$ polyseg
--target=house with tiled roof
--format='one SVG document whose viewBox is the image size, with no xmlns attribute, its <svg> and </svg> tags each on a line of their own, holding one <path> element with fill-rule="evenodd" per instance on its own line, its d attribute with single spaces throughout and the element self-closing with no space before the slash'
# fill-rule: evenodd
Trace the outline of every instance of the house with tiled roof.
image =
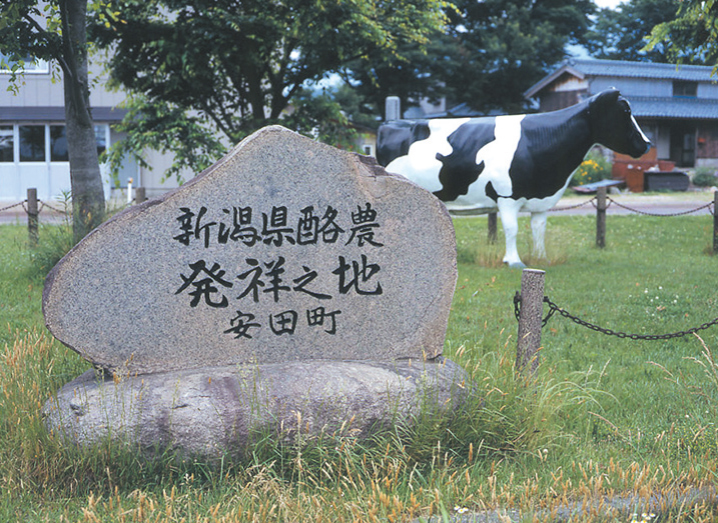
<svg viewBox="0 0 718 523">
<path fill-rule="evenodd" d="M 526 99 L 537 101 L 540 111 L 551 111 L 569 106 L 611 87 L 618 89 L 629 101 L 636 120 L 654 145 L 644 160 L 646 164 L 660 160 L 674 163 L 679 168 L 692 168 L 704 165 L 718 167 L 718 76 L 714 76 L 712 67 L 590 59 L 569 59 L 560 64 L 556 69 L 525 92 Z"/>
</svg>

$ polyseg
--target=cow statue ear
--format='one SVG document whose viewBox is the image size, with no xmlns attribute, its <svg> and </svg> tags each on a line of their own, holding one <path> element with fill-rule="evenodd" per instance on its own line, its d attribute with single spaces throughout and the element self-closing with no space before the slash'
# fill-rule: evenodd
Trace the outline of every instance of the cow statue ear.
<svg viewBox="0 0 718 523">
<path fill-rule="evenodd" d="M 604 106 L 609 104 L 616 103 L 620 95 L 619 91 L 615 89 L 608 89 L 596 95 L 595 99 L 591 102 L 591 106 L 595 106 L 597 107 Z"/>
</svg>

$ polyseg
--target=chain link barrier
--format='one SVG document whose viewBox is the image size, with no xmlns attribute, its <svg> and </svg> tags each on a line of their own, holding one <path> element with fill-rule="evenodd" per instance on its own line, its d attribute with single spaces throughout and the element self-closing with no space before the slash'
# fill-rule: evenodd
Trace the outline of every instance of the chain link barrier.
<svg viewBox="0 0 718 523">
<path fill-rule="evenodd" d="M 558 212 L 563 211 L 570 210 L 582 207 L 589 204 L 589 203 L 593 203 L 594 207 L 596 206 L 594 202 L 597 200 L 597 197 L 594 197 L 581 203 L 569 206 L 551 208 L 549 212 Z"/>
<path fill-rule="evenodd" d="M 0 208 L 0 212 L 1 212 L 14 208 L 14 207 L 23 206 L 24 209 L 24 203 L 28 201 L 26 200 L 23 201 L 15 204 L 13 204 L 3 208 Z"/>
<path fill-rule="evenodd" d="M 69 215 L 72 213 L 70 211 L 62 210 L 51 206 L 43 201 L 38 199 L 39 206 L 38 211 L 38 215 L 45 208 L 63 215 Z M 22 201 L 5 207 L 0 208 L 0 212 L 6 211 L 16 207 L 22 207 L 26 214 L 30 214 L 27 207 L 28 200 L 26 199 Z"/>
<path fill-rule="evenodd" d="M 673 213 L 653 213 L 630 207 L 620 203 L 609 196 L 607 198 L 606 210 L 613 204 L 624 209 L 635 213 L 649 216 L 668 217 L 680 216 L 698 212 L 704 209 L 708 209 L 711 215 L 715 215 L 714 202 L 710 202 L 694 209 Z M 558 212 L 570 210 L 582 207 L 591 203 L 595 209 L 597 206 L 597 196 L 578 204 L 562 207 L 557 207 L 550 209 L 550 212 Z"/>
<path fill-rule="evenodd" d="M 697 333 L 707 329 L 714 325 L 718 324 L 718 318 L 693 328 L 683 331 L 658 335 L 650 335 L 630 334 L 602 327 L 584 320 L 570 313 L 564 309 L 558 306 L 545 295 L 542 301 L 549 306 L 549 312 L 542 320 L 542 327 L 545 327 L 553 315 L 557 312 L 562 316 L 570 320 L 579 325 L 603 334 L 625 339 L 650 341 L 674 339 Z M 514 297 L 514 313 L 517 320 L 519 320 L 521 304 L 521 294 L 517 291 Z"/>
<path fill-rule="evenodd" d="M 649 216 L 666 217 L 672 217 L 685 215 L 697 212 L 704 209 L 708 209 L 713 215 L 715 210 L 712 210 L 713 202 L 710 202 L 706 204 L 691 210 L 684 211 L 673 213 L 653 213 L 633 208 L 620 203 L 613 199 L 609 196 L 607 196 L 607 200 L 609 201 L 609 205 L 614 204 L 619 207 L 635 213 Z"/>
<path fill-rule="evenodd" d="M 37 200 L 40 204 L 40 209 L 39 207 L 38 213 L 42 211 L 42 209 L 46 207 L 51 210 L 64 215 L 69 215 L 72 213 L 68 211 L 55 208 L 53 207 L 41 200 Z"/>
</svg>

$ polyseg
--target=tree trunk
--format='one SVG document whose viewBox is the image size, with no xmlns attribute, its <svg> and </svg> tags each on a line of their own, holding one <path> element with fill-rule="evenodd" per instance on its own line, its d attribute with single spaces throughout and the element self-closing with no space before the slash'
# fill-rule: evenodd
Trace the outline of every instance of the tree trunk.
<svg viewBox="0 0 718 523">
<path fill-rule="evenodd" d="M 73 232 L 76 242 L 104 220 L 105 210 L 105 201 L 98 159 L 95 132 L 90 110 L 89 97 L 86 22 L 87 0 L 62 0 L 59 2 L 63 29 L 62 33 L 64 62 L 63 67 L 63 76 L 66 128 L 70 169 L 73 215 Z"/>
</svg>

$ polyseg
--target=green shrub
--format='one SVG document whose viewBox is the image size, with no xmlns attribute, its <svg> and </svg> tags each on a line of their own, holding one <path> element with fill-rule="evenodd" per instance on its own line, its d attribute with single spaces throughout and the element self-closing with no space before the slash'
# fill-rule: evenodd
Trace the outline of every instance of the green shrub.
<svg viewBox="0 0 718 523">
<path fill-rule="evenodd" d="M 715 168 L 707 167 L 698 167 L 696 171 L 691 180 L 694 185 L 700 187 L 708 187 L 718 185 L 718 180 L 715 174 Z"/>
<path fill-rule="evenodd" d="M 590 151 L 582 163 L 574 172 L 570 182 L 570 186 L 579 186 L 597 182 L 611 177 L 611 164 L 598 152 Z"/>
</svg>

